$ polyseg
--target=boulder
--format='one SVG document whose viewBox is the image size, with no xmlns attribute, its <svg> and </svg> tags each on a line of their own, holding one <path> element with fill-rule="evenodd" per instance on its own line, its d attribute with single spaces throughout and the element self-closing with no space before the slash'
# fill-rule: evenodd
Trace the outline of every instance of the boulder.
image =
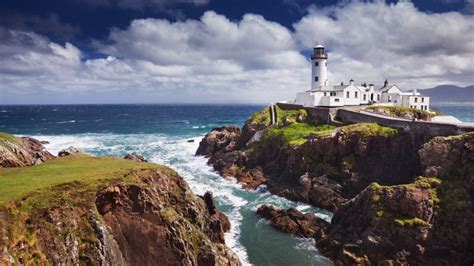
<svg viewBox="0 0 474 266">
<path fill-rule="evenodd" d="M 304 214 L 294 208 L 283 210 L 276 209 L 272 206 L 268 205 L 263 205 L 258 208 L 257 213 L 259 215 L 263 218 L 270 220 L 270 225 L 276 229 L 289 234 L 299 237 L 312 238 L 319 237 L 324 234 L 324 230 L 329 223 L 317 217 L 312 213 L 308 213 Z"/>
<path fill-rule="evenodd" d="M 58 152 L 58 157 L 72 156 L 76 156 L 79 155 L 84 154 L 84 152 L 77 148 L 72 146 L 68 147 L 70 148 L 64 149 Z"/>
<path fill-rule="evenodd" d="M 131 160 L 137 162 L 148 162 L 144 157 L 134 152 L 132 153 L 130 153 L 125 156 L 124 155 L 124 159 Z"/>
</svg>

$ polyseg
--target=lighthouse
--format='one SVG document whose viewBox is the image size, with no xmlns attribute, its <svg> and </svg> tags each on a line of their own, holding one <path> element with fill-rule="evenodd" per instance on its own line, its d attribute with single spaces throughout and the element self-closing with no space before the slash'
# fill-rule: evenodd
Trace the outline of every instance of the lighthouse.
<svg viewBox="0 0 474 266">
<path fill-rule="evenodd" d="M 330 85 L 328 84 L 327 69 L 327 65 L 328 55 L 326 54 L 324 46 L 319 44 L 313 48 L 313 55 L 311 56 L 312 64 L 312 83 L 311 90 L 317 90 L 322 87 Z"/>
</svg>

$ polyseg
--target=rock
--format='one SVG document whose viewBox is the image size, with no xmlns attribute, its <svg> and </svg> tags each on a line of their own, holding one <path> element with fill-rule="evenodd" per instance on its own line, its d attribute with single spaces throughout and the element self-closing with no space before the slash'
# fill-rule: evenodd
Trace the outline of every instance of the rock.
<svg viewBox="0 0 474 266">
<path fill-rule="evenodd" d="M 106 188 L 98 194 L 96 202 L 97 208 L 114 235 L 121 250 L 125 250 L 124 257 L 128 264 L 135 265 L 144 265 L 154 261 L 159 261 L 164 265 L 174 264 L 205 265 L 241 265 L 235 254 L 226 247 L 223 232 L 229 226 L 222 224 L 223 217 L 217 210 L 211 193 L 207 193 L 201 198 L 193 196 L 186 182 L 177 176 L 165 176 L 161 174 L 148 177 L 144 180 L 154 189 L 122 184 Z"/>
<path fill-rule="evenodd" d="M 212 155 L 217 152 L 221 151 L 230 152 L 235 149 L 236 141 L 241 133 L 240 128 L 235 126 L 229 126 L 225 127 L 215 128 L 202 139 L 196 152 L 196 155 L 201 155 L 208 156 Z"/>
<path fill-rule="evenodd" d="M 190 139 L 186 141 L 189 143 L 193 143 L 196 141 L 194 139 Z"/>
<path fill-rule="evenodd" d="M 72 156 L 76 156 L 78 155 L 85 154 L 81 150 L 75 147 L 71 146 L 69 148 L 65 149 L 62 150 L 58 152 L 58 157 Z"/>
<path fill-rule="evenodd" d="M 285 210 L 280 210 L 276 209 L 272 206 L 266 205 L 262 205 L 257 209 L 257 214 L 264 218 L 269 220 L 272 227 L 283 232 L 288 233 L 294 236 L 301 237 L 312 238 L 319 237 L 324 234 L 324 230 L 329 223 L 317 217 L 311 213 L 304 214 L 294 208 L 292 208 Z"/>
<path fill-rule="evenodd" d="M 132 153 L 130 153 L 125 156 L 124 159 L 131 160 L 137 162 L 148 162 L 144 157 L 134 152 Z"/>
<path fill-rule="evenodd" d="M 9 135 L 5 133 L 1 133 L 0 138 L 0 168 L 5 167 L 21 167 L 33 165 L 42 163 L 46 161 L 54 158 L 54 156 L 47 151 L 41 143 L 41 142 L 35 139 L 27 137 L 16 137 Z"/>
</svg>

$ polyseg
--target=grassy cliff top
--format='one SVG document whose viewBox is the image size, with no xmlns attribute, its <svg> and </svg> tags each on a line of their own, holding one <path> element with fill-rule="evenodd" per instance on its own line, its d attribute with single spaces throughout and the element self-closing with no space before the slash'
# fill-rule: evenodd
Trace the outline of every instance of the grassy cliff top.
<svg viewBox="0 0 474 266">
<path fill-rule="evenodd" d="M 306 142 L 307 138 L 310 134 L 321 136 L 326 136 L 330 135 L 333 131 L 335 127 L 328 125 L 314 125 L 306 123 L 296 123 L 281 127 L 273 127 L 267 129 L 267 136 L 274 136 L 278 135 L 282 136 L 285 141 L 290 144 L 298 145 Z"/>
<path fill-rule="evenodd" d="M 8 141 L 9 142 L 16 143 L 17 141 L 16 137 L 15 137 L 12 135 L 4 132 L 0 132 L 0 144 L 1 146 L 4 142 Z"/>
<path fill-rule="evenodd" d="M 359 124 L 354 124 L 341 127 L 340 130 L 343 133 L 349 134 L 354 133 L 369 137 L 372 136 L 382 136 L 386 137 L 398 134 L 399 133 L 399 129 L 388 127 L 382 126 L 375 123 L 357 123 Z"/>
<path fill-rule="evenodd" d="M 41 190 L 48 190 L 48 188 L 58 185 L 74 182 L 79 182 L 94 186 L 99 184 L 101 180 L 112 179 L 116 179 L 124 176 L 132 170 L 147 169 L 155 169 L 167 172 L 173 171 L 163 166 L 149 163 L 139 163 L 124 159 L 104 157 L 93 157 L 85 155 L 76 156 L 63 157 L 48 161 L 42 164 L 20 168 L 0 168 L 0 204 L 9 201 L 18 199 L 34 191 Z"/>
</svg>

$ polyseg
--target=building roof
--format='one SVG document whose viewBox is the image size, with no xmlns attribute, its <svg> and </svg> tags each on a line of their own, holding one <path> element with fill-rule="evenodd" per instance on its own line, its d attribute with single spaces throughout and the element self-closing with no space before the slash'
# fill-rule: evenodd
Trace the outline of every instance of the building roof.
<svg viewBox="0 0 474 266">
<path fill-rule="evenodd" d="M 314 47 L 315 48 L 324 48 L 324 46 L 320 44 L 319 44 Z"/>
</svg>

